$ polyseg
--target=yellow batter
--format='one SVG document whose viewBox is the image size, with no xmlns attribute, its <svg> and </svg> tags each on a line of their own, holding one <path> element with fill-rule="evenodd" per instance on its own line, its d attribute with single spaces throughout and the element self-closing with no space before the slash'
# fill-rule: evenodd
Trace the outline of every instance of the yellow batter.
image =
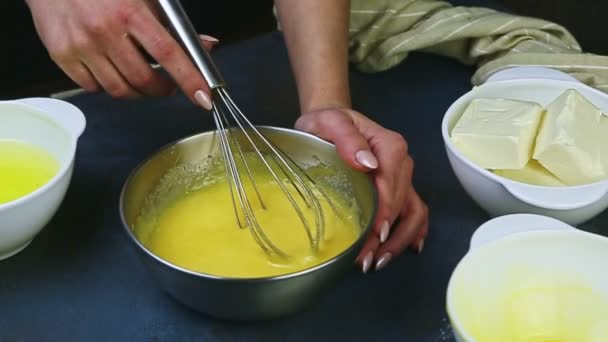
<svg viewBox="0 0 608 342">
<path fill-rule="evenodd" d="M 239 228 L 225 177 L 220 177 L 211 183 L 177 198 L 151 218 L 140 217 L 135 228 L 136 237 L 155 254 L 174 264 L 193 271 L 221 276 L 254 278 L 284 274 L 306 269 L 323 262 L 346 250 L 361 234 L 357 207 L 328 185 L 322 185 L 324 191 L 328 193 L 340 214 L 339 218 L 323 197 L 318 193 L 325 217 L 325 230 L 318 254 L 312 256 L 310 245 L 303 225 L 279 186 L 261 166 L 251 159 L 254 176 L 266 208 L 262 209 L 250 183 L 246 182 L 248 196 L 259 223 L 271 240 L 281 249 L 290 255 L 289 259 L 268 256 L 256 243 L 248 229 Z M 311 226 L 315 224 L 313 212 L 307 208 L 296 191 L 290 188 L 293 196 L 298 202 Z"/>
<path fill-rule="evenodd" d="M 460 290 L 456 300 L 456 308 L 467 331 L 479 342 L 608 342 L 608 298 L 571 274 L 560 274 L 553 272 L 521 268 L 513 272 L 504 289 L 489 297 L 482 287 L 471 292 Z"/>
</svg>

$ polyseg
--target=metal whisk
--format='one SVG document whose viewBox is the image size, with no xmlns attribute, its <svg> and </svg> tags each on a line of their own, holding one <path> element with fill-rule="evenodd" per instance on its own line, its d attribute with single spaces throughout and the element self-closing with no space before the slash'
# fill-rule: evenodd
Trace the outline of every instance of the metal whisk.
<svg viewBox="0 0 608 342">
<path fill-rule="evenodd" d="M 259 224 L 244 187 L 242 174 L 237 165 L 237 159 L 240 159 L 245 170 L 246 176 L 252 184 L 257 198 L 262 208 L 266 209 L 262 195 L 258 190 L 253 175 L 244 155 L 243 140 L 251 146 L 247 151 L 253 150 L 284 193 L 286 198 L 290 202 L 303 224 L 313 252 L 317 251 L 325 228 L 324 214 L 319 199 L 313 190 L 315 183 L 307 173 L 260 132 L 247 118 L 230 97 L 225 88 L 226 84 L 208 52 L 202 47 L 192 24 L 178 0 L 158 0 L 159 4 L 167 18 L 176 38 L 185 49 L 195 65 L 203 75 L 212 90 L 213 107 L 212 112 L 218 134 L 232 201 L 239 226 L 250 230 L 255 240 L 265 252 L 285 257 L 289 255 L 272 242 Z M 308 208 L 313 210 L 314 222 L 307 221 L 303 210 L 287 187 L 293 186 Z M 278 170 L 286 176 L 287 182 L 281 180 L 277 172 Z M 317 191 L 328 200 L 328 196 L 317 187 Z M 278 167 L 272 169 L 270 160 Z M 236 125 L 230 125 L 229 119 L 233 120 Z"/>
</svg>

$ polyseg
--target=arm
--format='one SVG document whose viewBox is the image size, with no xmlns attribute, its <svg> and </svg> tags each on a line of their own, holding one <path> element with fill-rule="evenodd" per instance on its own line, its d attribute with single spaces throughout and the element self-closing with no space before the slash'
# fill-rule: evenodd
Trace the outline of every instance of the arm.
<svg viewBox="0 0 608 342">
<path fill-rule="evenodd" d="M 348 29 L 350 0 L 308 0 L 304 1 L 292 0 L 276 0 L 277 12 L 282 25 L 299 94 L 301 112 L 305 113 L 325 108 L 336 107 L 350 108 L 351 104 L 348 77 Z"/>
<path fill-rule="evenodd" d="M 373 228 L 357 259 L 365 274 L 373 265 L 376 270 L 383 268 L 391 259 L 408 247 L 420 253 L 428 230 L 428 217 L 427 208 L 412 186 L 413 161 L 408 152 L 406 140 L 399 134 L 384 128 L 351 108 L 348 74 L 348 52 L 350 0 L 275 0 L 278 15 L 282 25 L 298 90 L 302 114 L 295 124 L 297 129 L 311 133 L 334 144 L 342 159 L 354 169 L 372 174 L 379 194 L 378 209 Z"/>
</svg>

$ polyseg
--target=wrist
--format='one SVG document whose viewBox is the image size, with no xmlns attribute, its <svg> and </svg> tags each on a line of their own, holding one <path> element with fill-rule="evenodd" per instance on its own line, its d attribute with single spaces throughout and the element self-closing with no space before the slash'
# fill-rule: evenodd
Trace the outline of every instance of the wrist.
<svg viewBox="0 0 608 342">
<path fill-rule="evenodd" d="M 352 109 L 348 106 L 342 105 L 343 104 L 333 103 L 328 103 L 325 105 L 311 108 L 311 109 L 305 111 L 301 111 L 300 116 L 323 113 L 329 111 L 341 111 L 346 112 Z"/>
<path fill-rule="evenodd" d="M 319 112 L 329 110 L 338 110 L 349 109 L 352 107 L 348 104 L 339 102 L 326 102 L 324 103 L 304 108 L 301 109 L 301 115 L 304 114 L 308 113 Z"/>
<path fill-rule="evenodd" d="M 315 94 L 304 94 L 300 96 L 300 109 L 301 113 L 313 112 L 328 109 L 347 108 L 351 108 L 351 98 L 348 90 L 340 90 L 331 92 L 321 89 Z"/>
</svg>

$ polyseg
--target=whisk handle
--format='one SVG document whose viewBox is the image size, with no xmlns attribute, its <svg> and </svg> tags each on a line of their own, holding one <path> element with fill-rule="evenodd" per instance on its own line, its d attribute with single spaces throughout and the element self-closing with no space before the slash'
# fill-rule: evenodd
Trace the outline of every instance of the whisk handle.
<svg viewBox="0 0 608 342">
<path fill-rule="evenodd" d="M 225 82 L 210 55 L 202 46 L 199 40 L 198 35 L 193 25 L 182 6 L 179 0 L 157 0 L 173 31 L 175 36 L 178 41 L 186 51 L 197 68 L 200 70 L 211 89 L 223 86 L 225 86 Z"/>
</svg>

